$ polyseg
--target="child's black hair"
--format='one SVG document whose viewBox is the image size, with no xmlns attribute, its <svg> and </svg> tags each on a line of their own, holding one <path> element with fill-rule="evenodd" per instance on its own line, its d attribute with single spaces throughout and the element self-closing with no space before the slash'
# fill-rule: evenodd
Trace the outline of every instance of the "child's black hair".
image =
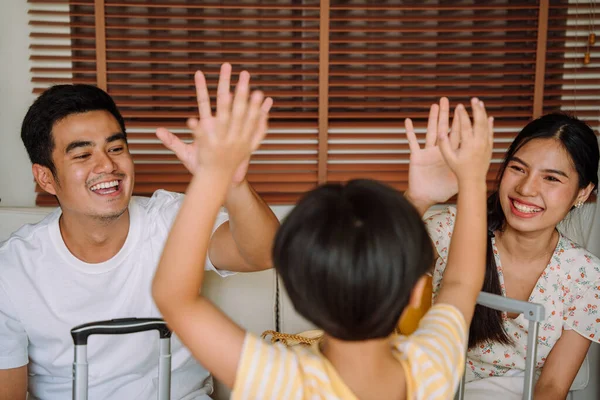
<svg viewBox="0 0 600 400">
<path fill-rule="evenodd" d="M 303 197 L 283 222 L 276 236 L 273 252 L 273 260 L 293 305 L 302 316 L 324 330 L 327 334 L 340 340 L 355 341 L 387 337 L 395 330 L 402 312 L 408 304 L 411 292 L 416 283 L 432 266 L 434 258 L 432 245 L 423 222 L 414 207 L 397 190 L 372 180 L 354 180 L 344 184 L 327 184 L 311 191 Z"/>
</svg>

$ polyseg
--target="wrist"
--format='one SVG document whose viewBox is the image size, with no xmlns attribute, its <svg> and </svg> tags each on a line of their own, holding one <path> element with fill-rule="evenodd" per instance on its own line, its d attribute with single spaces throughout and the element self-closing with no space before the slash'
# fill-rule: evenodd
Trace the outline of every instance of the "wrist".
<svg viewBox="0 0 600 400">
<path fill-rule="evenodd" d="M 227 194 L 233 173 L 224 169 L 220 168 L 206 167 L 198 168 L 193 176 L 188 190 L 194 188 L 198 188 L 203 191 L 211 191 L 213 196 L 220 196 L 224 198 Z"/>
<path fill-rule="evenodd" d="M 472 191 L 480 191 L 487 194 L 487 183 L 485 177 L 467 177 L 462 179 L 459 178 L 458 182 L 459 192 L 459 196 L 461 191 L 469 190 Z"/>
<path fill-rule="evenodd" d="M 230 208 L 227 206 L 239 198 L 241 194 L 248 192 L 249 183 L 245 177 L 241 182 L 231 183 L 230 184 L 227 191 L 224 204 L 226 208 Z"/>
<path fill-rule="evenodd" d="M 420 215 L 423 216 L 428 209 L 436 203 L 430 199 L 416 197 L 410 192 L 410 188 L 408 190 L 404 192 L 404 197 L 418 210 Z"/>
</svg>

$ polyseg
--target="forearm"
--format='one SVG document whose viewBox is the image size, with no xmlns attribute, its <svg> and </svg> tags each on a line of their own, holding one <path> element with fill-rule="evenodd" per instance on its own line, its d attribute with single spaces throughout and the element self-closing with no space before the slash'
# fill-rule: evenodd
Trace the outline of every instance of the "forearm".
<svg viewBox="0 0 600 400">
<path fill-rule="evenodd" d="M 248 182 L 244 181 L 240 185 L 230 188 L 224 204 L 229 214 L 229 227 L 237 248 L 243 259 L 257 270 L 272 268 L 272 247 L 275 235 L 279 225 L 279 221 L 271 209 L 253 189 Z"/>
<path fill-rule="evenodd" d="M 477 297 L 482 288 L 484 277 L 486 257 L 486 203 L 485 199 L 486 193 L 485 182 L 483 180 L 460 186 L 457 204 L 457 213 L 449 251 L 447 265 L 445 269 L 442 284 L 436 300 L 437 303 L 448 303 L 458 308 L 463 316 L 468 327 L 472 318 Z"/>
<path fill-rule="evenodd" d="M 575 377 L 576 372 L 580 363 L 574 366 L 563 365 L 564 363 L 556 357 L 562 354 L 552 353 L 558 347 L 556 344 L 548 356 L 546 364 L 542 370 L 542 372 L 534 387 L 534 400 L 565 400 L 572 383 Z M 577 358 L 577 346 L 575 342 L 573 348 L 575 358 Z M 560 347 L 565 347 L 564 345 L 570 343 L 561 343 Z"/>
<path fill-rule="evenodd" d="M 563 330 L 561 337 L 554 345 L 547 357 L 543 368 L 534 390 L 534 399 L 551 399 L 549 400 L 558 399 L 564 400 L 567 396 L 570 389 L 585 358 L 591 343 L 587 338 L 582 336 L 577 332 L 573 330 Z"/>
<path fill-rule="evenodd" d="M 457 284 L 463 285 L 473 283 L 474 286 L 478 286 L 477 292 L 481 291 L 481 287 L 485 270 L 487 230 L 486 185 L 483 180 L 479 182 L 469 182 L 459 186 L 459 195 L 457 201 L 457 214 L 449 251 L 448 262 L 444 274 L 444 285 Z"/>
<path fill-rule="evenodd" d="M 568 394 L 568 389 L 560 388 L 555 385 L 551 384 L 546 384 L 538 382 L 535 387 L 534 392 L 534 400 L 565 400 Z"/>
<path fill-rule="evenodd" d="M 153 294 L 157 305 L 164 315 L 166 306 L 175 310 L 182 306 L 188 305 L 196 301 L 203 282 L 204 272 L 204 265 L 208 246 L 215 220 L 225 196 L 230 180 L 218 172 L 209 172 L 194 176 L 188 188 L 184 201 L 176 218 L 164 248 L 163 253 L 156 272 L 153 284 Z"/>
</svg>

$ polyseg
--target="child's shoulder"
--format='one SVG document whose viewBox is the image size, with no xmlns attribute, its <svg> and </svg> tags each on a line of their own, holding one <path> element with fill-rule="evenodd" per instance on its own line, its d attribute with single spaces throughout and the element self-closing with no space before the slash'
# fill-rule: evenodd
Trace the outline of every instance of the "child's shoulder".
<svg viewBox="0 0 600 400">
<path fill-rule="evenodd" d="M 466 341 L 467 333 L 467 325 L 462 313 L 455 306 L 444 303 L 435 303 L 427 312 L 420 321 L 417 329 L 413 334 L 406 336 L 400 335 L 393 338 L 393 347 L 400 352 L 414 352 L 421 353 L 429 348 L 433 350 L 437 348 L 440 342 L 449 343 L 454 343 L 461 345 Z"/>
<path fill-rule="evenodd" d="M 324 358 L 319 349 L 319 343 L 323 331 L 316 330 L 305 332 L 298 334 L 285 334 L 272 331 L 266 331 L 260 336 L 247 332 L 243 348 L 244 356 L 257 357 L 266 356 L 272 359 L 299 365 L 301 364 L 318 362 Z"/>
<path fill-rule="evenodd" d="M 298 335 L 279 335 L 288 337 L 287 345 L 281 340 L 274 343 L 251 333 L 247 333 L 245 339 L 235 381 L 233 393 L 237 394 L 244 393 L 246 397 L 242 398 L 254 397 L 248 394 L 256 393 L 253 388 L 261 388 L 257 393 L 269 393 L 274 395 L 268 397 L 277 398 L 281 374 L 285 373 L 285 384 L 294 398 L 313 398 L 310 396 L 325 394 L 327 398 L 335 394 L 334 384 L 336 375 L 331 371 L 331 366 L 319 350 L 318 343 L 307 344 L 295 343 L 293 337 Z M 314 382 L 319 382 L 318 386 L 314 386 Z M 232 399 L 238 399 L 234 395 Z"/>
<path fill-rule="evenodd" d="M 405 365 L 408 372 L 407 379 L 408 385 L 417 388 L 424 398 L 451 398 L 464 368 L 467 337 L 467 326 L 463 316 L 457 308 L 448 304 L 438 303 L 429 310 L 422 319 L 417 330 L 409 336 L 401 336 L 394 338 L 392 343 L 394 355 L 399 362 Z"/>
</svg>

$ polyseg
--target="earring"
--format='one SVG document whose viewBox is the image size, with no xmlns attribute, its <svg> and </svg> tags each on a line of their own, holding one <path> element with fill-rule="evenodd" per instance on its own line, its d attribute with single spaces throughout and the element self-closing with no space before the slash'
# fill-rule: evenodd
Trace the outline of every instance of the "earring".
<svg viewBox="0 0 600 400">
<path fill-rule="evenodd" d="M 576 208 L 578 208 L 582 207 L 583 203 L 582 201 L 578 201 L 575 205 Z"/>
</svg>

